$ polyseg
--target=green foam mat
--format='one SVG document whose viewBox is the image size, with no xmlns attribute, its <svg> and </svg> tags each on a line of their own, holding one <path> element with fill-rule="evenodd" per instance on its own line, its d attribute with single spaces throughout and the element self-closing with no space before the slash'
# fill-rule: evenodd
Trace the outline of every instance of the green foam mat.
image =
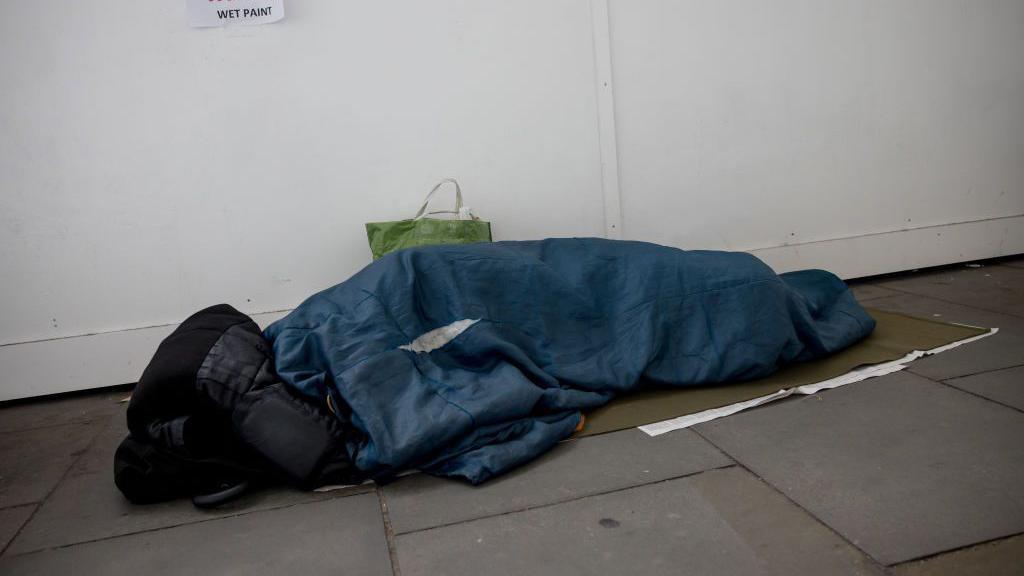
<svg viewBox="0 0 1024 576">
<path fill-rule="evenodd" d="M 988 329 L 963 326 L 873 309 L 867 310 L 876 321 L 876 328 L 867 338 L 832 356 L 815 361 L 790 365 L 765 378 L 744 382 L 691 388 L 649 389 L 617 398 L 602 407 L 587 413 L 584 428 L 577 436 L 592 435 L 645 425 L 753 399 L 787 389 L 820 382 L 841 376 L 858 367 L 898 360 L 915 351 L 926 351 L 987 333 Z"/>
</svg>

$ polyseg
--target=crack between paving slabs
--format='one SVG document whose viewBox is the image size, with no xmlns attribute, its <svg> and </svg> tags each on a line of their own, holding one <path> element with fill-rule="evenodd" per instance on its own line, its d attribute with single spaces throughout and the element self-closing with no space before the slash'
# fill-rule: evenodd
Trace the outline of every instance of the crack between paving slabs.
<svg viewBox="0 0 1024 576">
<path fill-rule="evenodd" d="M 335 499 L 370 494 L 369 489 L 347 493 L 334 494 L 328 497 L 312 500 L 250 510 L 241 510 L 235 513 L 194 520 L 171 525 L 144 529 L 91 539 L 37 549 L 15 554 L 9 557 L 26 556 L 86 544 L 90 544 L 134 535 L 143 534 L 187 526 L 249 515 L 286 509 L 298 506 L 312 505 Z M 1 554 L 0 558 L 6 558 Z M 27 520 L 23 527 L 28 524 Z M 12 537 L 11 543 L 15 542 Z M 37 508 L 41 506 L 41 502 Z"/>
<path fill-rule="evenodd" d="M 78 463 L 93 447 L 105 430 L 103 426 L 97 426 L 96 432 L 84 448 L 76 455 L 57 481 L 38 502 L 25 504 L 35 504 L 34 508 L 28 517 L 21 525 L 0 552 L 0 558 L 4 558 L 8 549 L 18 538 L 26 526 L 33 520 L 35 516 L 44 504 L 68 476 L 70 472 Z"/>
<path fill-rule="evenodd" d="M 460 524 L 467 523 L 550 507 L 590 498 L 663 483 L 691 477 L 710 472 L 727 469 L 736 466 L 734 462 L 725 465 L 662 479 L 596 492 L 562 500 L 529 506 L 482 516 L 449 522 L 423 528 L 397 532 L 396 536 L 402 536 L 444 528 Z"/>
<path fill-rule="evenodd" d="M 921 298 L 926 298 L 946 303 L 986 312 L 1008 316 L 1018 319 L 1024 318 L 1024 316 L 1016 313 L 984 308 L 978 306 L 937 297 L 918 293 L 903 289 L 885 286 L 885 288 L 899 292 L 903 295 L 910 295 Z M 887 296 L 871 299 L 874 300 L 879 300 L 883 298 L 891 298 L 896 296 Z"/>
<path fill-rule="evenodd" d="M 1000 406 L 1008 408 L 1017 412 L 1024 413 L 1022 409 L 1017 407 L 966 389 L 961 388 L 949 383 L 952 380 L 994 372 L 1008 369 L 1017 368 L 1024 365 L 1018 365 L 1005 368 L 983 371 L 975 373 L 942 380 L 935 380 L 922 375 L 915 372 L 914 374 L 931 382 L 951 388 L 957 391 L 965 393 Z"/>
<path fill-rule="evenodd" d="M 377 485 L 375 490 L 378 497 L 389 556 L 393 575 L 396 576 L 401 576 L 401 571 L 398 558 L 397 549 L 397 542 L 390 518 L 389 510 L 383 488 L 383 486 Z"/>
<path fill-rule="evenodd" d="M 888 568 L 894 569 L 907 564 L 932 560 L 950 554 L 976 547 L 992 545 L 1005 540 L 1009 540 L 1024 535 L 1024 531 L 1015 533 L 969 544 L 909 559 L 892 565 Z"/>
<path fill-rule="evenodd" d="M 689 429 L 737 463 L 736 466 L 746 471 L 766 486 L 783 497 L 787 501 L 804 512 L 815 521 L 822 525 L 827 530 L 859 552 L 867 559 L 870 564 L 885 574 L 890 574 L 888 567 L 880 562 L 864 550 L 852 542 L 806 508 L 800 504 L 749 468 L 734 456 L 713 442 L 694 427 Z"/>
</svg>

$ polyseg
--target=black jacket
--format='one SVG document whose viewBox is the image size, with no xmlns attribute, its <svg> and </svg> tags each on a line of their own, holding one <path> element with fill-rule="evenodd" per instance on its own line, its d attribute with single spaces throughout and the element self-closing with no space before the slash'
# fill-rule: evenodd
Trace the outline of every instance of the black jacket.
<svg viewBox="0 0 1024 576">
<path fill-rule="evenodd" d="M 326 484 L 358 483 L 361 479 L 349 460 L 345 446 L 347 427 L 335 415 L 286 387 L 275 375 L 271 349 L 252 319 L 223 303 L 200 311 L 187 319 L 161 343 L 133 392 L 126 416 L 130 433 L 115 455 L 115 482 L 128 499 L 137 502 L 151 502 L 187 495 L 205 494 L 254 480 L 283 479 L 306 489 Z"/>
</svg>

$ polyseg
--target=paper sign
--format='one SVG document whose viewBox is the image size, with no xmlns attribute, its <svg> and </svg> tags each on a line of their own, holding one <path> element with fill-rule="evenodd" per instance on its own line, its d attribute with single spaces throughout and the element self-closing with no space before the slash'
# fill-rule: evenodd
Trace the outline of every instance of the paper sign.
<svg viewBox="0 0 1024 576">
<path fill-rule="evenodd" d="M 280 21 L 284 16 L 283 0 L 186 0 L 189 24 L 194 27 L 207 27 L 262 24 Z"/>
</svg>

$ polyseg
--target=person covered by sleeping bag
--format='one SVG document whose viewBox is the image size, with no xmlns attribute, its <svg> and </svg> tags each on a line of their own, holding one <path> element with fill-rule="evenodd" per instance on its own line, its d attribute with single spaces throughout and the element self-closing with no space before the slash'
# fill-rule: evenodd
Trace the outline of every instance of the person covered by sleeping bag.
<svg viewBox="0 0 1024 576">
<path fill-rule="evenodd" d="M 574 432 L 583 412 L 645 385 L 681 387 L 718 384 L 767 376 L 785 364 L 819 358 L 839 351 L 869 334 L 875 324 L 838 277 L 821 269 L 779 274 L 750 254 L 710 251 L 687 251 L 641 242 L 594 239 L 552 239 L 409 248 L 387 255 L 341 283 L 316 294 L 264 331 L 280 380 L 313 403 L 330 406 L 348 431 L 344 447 L 356 470 L 382 482 L 409 468 L 479 483 L 534 458 Z"/>
</svg>

